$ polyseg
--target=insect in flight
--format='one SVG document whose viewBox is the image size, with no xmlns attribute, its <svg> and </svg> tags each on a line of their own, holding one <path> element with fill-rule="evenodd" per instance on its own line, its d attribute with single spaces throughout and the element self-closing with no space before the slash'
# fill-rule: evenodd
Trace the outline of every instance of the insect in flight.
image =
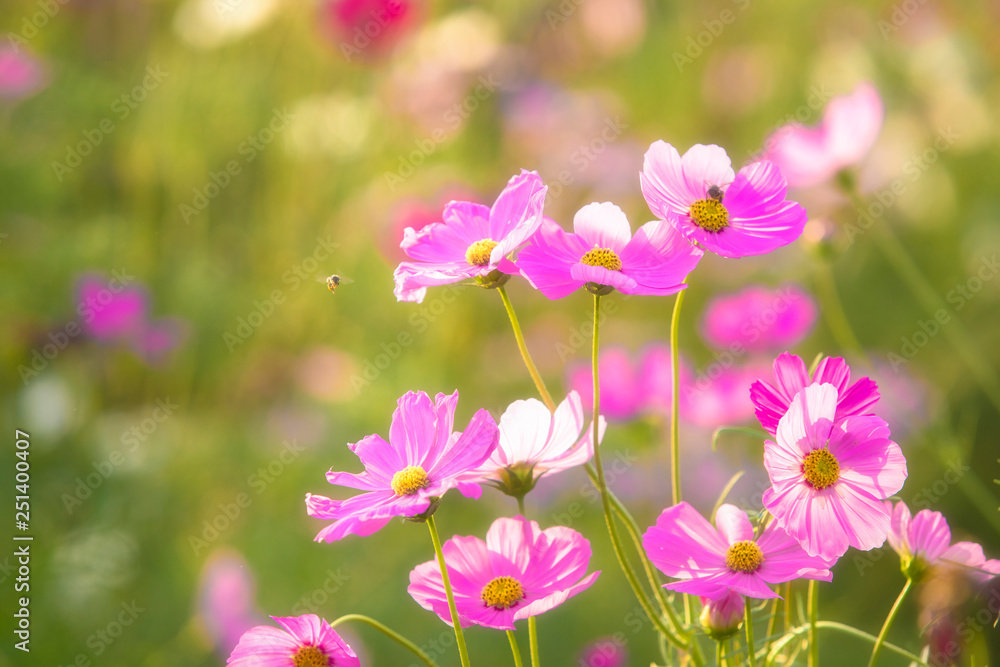
<svg viewBox="0 0 1000 667">
<path fill-rule="evenodd" d="M 317 278 L 317 282 L 325 282 L 328 288 L 331 293 L 336 293 L 337 288 L 342 284 L 349 284 L 355 282 L 351 279 L 337 274 L 332 274 L 324 278 Z"/>
</svg>

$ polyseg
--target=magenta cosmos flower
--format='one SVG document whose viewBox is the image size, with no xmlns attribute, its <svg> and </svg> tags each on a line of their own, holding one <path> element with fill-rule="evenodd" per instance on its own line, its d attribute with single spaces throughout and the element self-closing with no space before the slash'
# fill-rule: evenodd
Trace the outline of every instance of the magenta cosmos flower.
<svg viewBox="0 0 1000 667">
<path fill-rule="evenodd" d="M 581 667 L 627 667 L 628 661 L 628 655 L 625 645 L 625 640 L 620 637 L 607 637 L 592 642 L 584 648 L 577 663 Z"/>
<path fill-rule="evenodd" d="M 419 232 L 407 227 L 400 248 L 415 262 L 402 262 L 394 272 L 395 292 L 398 301 L 423 302 L 427 287 L 450 284 L 474 278 L 484 278 L 497 269 L 502 259 L 521 245 L 537 230 L 542 221 L 542 212 L 547 189 L 536 172 L 523 171 L 520 175 L 512 177 L 491 208 L 468 201 L 452 201 L 444 209 L 443 222 L 426 225 Z"/>
<path fill-rule="evenodd" d="M 502 415 L 499 424 L 499 442 L 491 457 L 467 477 L 472 481 L 489 481 L 509 495 L 521 496 L 533 488 L 537 479 L 546 474 L 559 472 L 585 463 L 593 457 L 593 424 L 581 435 L 585 424 L 583 407 L 578 393 L 571 391 L 553 413 L 538 399 L 514 401 Z M 603 439 L 606 423 L 603 417 L 598 420 L 598 443 Z"/>
<path fill-rule="evenodd" d="M 463 480 L 465 474 L 479 466 L 490 456 L 497 444 L 498 430 L 496 423 L 486 410 L 478 410 L 463 432 L 453 432 L 454 413 L 458 399 L 458 391 L 450 395 L 438 394 L 433 403 L 425 392 L 409 392 L 399 399 L 390 427 L 390 443 L 375 434 L 349 446 L 365 466 L 365 471 L 359 474 L 329 471 L 326 476 L 330 483 L 360 490 L 364 493 L 342 501 L 307 493 L 306 503 L 309 516 L 335 522 L 319 532 L 315 541 L 333 542 L 351 534 L 366 536 L 378 531 L 393 517 L 415 517 L 427 512 L 436 500 L 455 487 L 466 497 L 479 498 L 482 492 L 477 483 Z"/>
<path fill-rule="evenodd" d="M 32 95 L 48 85 L 48 78 L 45 66 L 37 59 L 19 47 L 9 44 L 0 47 L 0 99 L 17 100 Z"/>
<path fill-rule="evenodd" d="M 769 586 L 803 578 L 828 581 L 833 578 L 828 568 L 837 560 L 809 556 L 795 540 L 773 523 L 766 528 L 758 539 L 754 537 L 754 528 L 745 512 L 732 505 L 724 504 L 716 511 L 715 528 L 688 503 L 682 502 L 664 510 L 643 536 L 644 549 L 654 565 L 668 576 L 683 580 L 663 585 L 666 589 L 713 598 L 720 598 L 729 591 L 756 598 L 772 598 L 779 597 Z"/>
<path fill-rule="evenodd" d="M 810 295 L 798 286 L 788 284 L 775 289 L 754 285 L 732 294 L 718 296 L 710 301 L 703 314 L 702 333 L 707 342 L 717 348 L 724 349 L 739 346 L 736 352 L 775 352 L 796 346 L 808 335 L 816 321 L 818 312 L 815 302 Z"/>
<path fill-rule="evenodd" d="M 536 522 L 517 517 L 497 519 L 491 526 L 484 541 L 475 537 L 454 537 L 442 545 L 461 625 L 478 625 L 503 630 L 515 630 L 515 621 L 542 614 L 590 587 L 601 573 L 595 572 L 585 576 L 591 555 L 590 543 L 575 531 L 559 525 L 542 531 Z M 450 626 L 451 618 L 438 563 L 434 560 L 419 564 L 411 573 L 408 592 L 423 607 L 435 613 Z"/>
<path fill-rule="evenodd" d="M 764 463 L 772 485 L 763 495 L 763 504 L 774 516 L 776 524 L 801 543 L 808 554 L 837 559 L 851 546 L 864 551 L 879 547 L 886 541 L 891 515 L 882 501 L 900 490 L 907 476 L 906 462 L 898 445 L 891 440 L 887 423 L 873 415 L 836 418 L 838 409 L 838 390 L 831 384 L 812 384 L 796 394 L 788 411 L 779 423 L 775 441 L 765 441 Z"/>
<path fill-rule="evenodd" d="M 283 629 L 263 625 L 252 628 L 244 634 L 226 663 L 235 667 L 361 667 L 355 653 L 330 626 L 328 622 L 313 614 L 295 617 L 272 617 Z"/>
<path fill-rule="evenodd" d="M 764 157 L 780 167 L 790 187 L 806 187 L 818 184 L 831 178 L 841 170 L 859 164 L 873 146 L 879 134 L 884 116 L 883 103 L 875 87 L 869 83 L 862 83 L 849 95 L 834 98 L 826 107 L 821 123 L 814 127 L 792 124 L 781 127 L 766 140 Z"/>
<path fill-rule="evenodd" d="M 850 369 L 843 358 L 825 358 L 820 361 L 811 379 L 804 361 L 799 356 L 784 352 L 776 358 L 773 365 L 774 386 L 760 379 L 751 385 L 750 393 L 758 419 L 765 431 L 775 435 L 779 421 L 788 410 L 793 398 L 804 388 L 813 383 L 826 383 L 834 386 L 838 396 L 835 421 L 839 421 L 845 417 L 858 415 L 871 414 L 870 410 L 880 397 L 876 383 L 867 377 L 862 378 L 850 385 Z"/>
<path fill-rule="evenodd" d="M 950 566 L 964 571 L 974 582 L 983 583 L 1000 571 L 1000 562 L 986 559 L 981 545 L 971 542 L 957 542 L 952 545 L 950 528 L 942 513 L 925 509 L 913 516 L 904 502 L 897 502 L 892 510 L 888 542 L 901 558 L 901 568 L 908 577 L 918 579 L 931 567 Z"/>
<path fill-rule="evenodd" d="M 218 550 L 210 557 L 203 568 L 198 596 L 199 616 L 217 652 L 223 656 L 229 655 L 245 632 L 266 620 L 256 611 L 254 582 L 249 565 L 241 555 L 229 550 Z"/>
<path fill-rule="evenodd" d="M 801 234 L 807 219 L 806 211 L 799 204 L 785 199 L 787 185 L 781 172 L 773 163 L 762 161 L 748 165 L 735 174 L 726 151 L 719 146 L 695 144 L 681 157 L 675 147 L 663 141 L 655 141 L 646 152 L 640 180 L 642 192 L 653 214 L 677 227 L 687 238 L 708 250 L 725 257 L 737 257 L 766 254 L 797 239 Z"/>
<path fill-rule="evenodd" d="M 684 278 L 695 268 L 703 253 L 686 242 L 681 234 L 664 221 L 655 221 L 644 224 L 633 237 L 628 219 L 618 206 L 605 202 L 586 205 L 574 216 L 574 233 L 566 233 L 556 222 L 546 219 L 525 248 L 519 253 L 516 266 L 529 281 L 549 299 L 563 298 L 584 285 L 612 288 L 626 294 L 649 295 L 671 295 L 685 288 Z"/>
<path fill-rule="evenodd" d="M 752 361 L 745 365 L 728 367 L 710 365 L 702 375 L 682 387 L 681 406 L 681 414 L 689 421 L 699 426 L 713 429 L 720 426 L 744 423 L 753 419 L 754 413 L 754 406 L 749 397 L 749 387 L 760 377 L 761 366 L 758 362 Z"/>
</svg>

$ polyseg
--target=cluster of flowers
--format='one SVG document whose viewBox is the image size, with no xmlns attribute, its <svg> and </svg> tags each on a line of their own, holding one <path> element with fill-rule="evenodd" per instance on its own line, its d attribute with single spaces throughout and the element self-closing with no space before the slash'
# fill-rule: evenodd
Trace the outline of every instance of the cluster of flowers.
<svg viewBox="0 0 1000 667">
<path fill-rule="evenodd" d="M 598 447 L 607 427 L 594 395 L 594 420 L 587 425 L 580 393 L 574 390 L 556 407 L 539 381 L 544 403 L 535 399 L 514 401 L 498 421 L 480 409 L 460 432 L 453 423 L 459 394 L 407 393 L 399 399 L 386 440 L 375 433 L 350 446 L 366 469 L 360 473 L 329 471 L 328 482 L 362 492 L 343 501 L 309 493 L 306 498 L 308 515 L 331 522 L 315 538 L 327 542 L 376 533 L 396 516 L 429 524 L 437 557 L 412 569 L 408 591 L 417 603 L 454 627 L 464 665 L 468 663 L 460 627 L 473 625 L 513 632 L 516 622 L 542 614 L 591 587 L 601 572 L 589 572 L 591 544 L 578 532 L 562 525 L 545 529 L 523 516 L 523 498 L 541 478 L 593 460 L 613 543 L 618 548 Z M 786 352 L 773 361 L 773 380 L 758 379 L 748 390 L 761 426 L 770 437 L 763 444 L 763 462 L 772 485 L 763 495 L 764 511 L 751 516 L 734 505 L 720 504 L 712 524 L 685 501 L 667 507 L 643 536 L 640 554 L 674 581 L 664 588 L 702 598 L 702 626 L 717 640 L 731 635 L 745 618 L 748 598 L 778 598 L 773 586 L 799 579 L 831 581 L 833 565 L 852 547 L 868 551 L 889 542 L 901 556 L 903 573 L 914 582 L 933 566 L 958 567 L 980 582 L 1000 572 L 1000 561 L 987 560 L 978 544 L 952 543 L 942 515 L 925 510 L 912 518 L 905 504 L 890 502 L 907 478 L 906 460 L 876 410 L 880 395 L 871 378 L 854 380 L 843 358 L 824 358 L 810 371 L 801 358 Z M 395 294 L 400 301 L 421 301 L 430 287 L 467 281 L 498 290 L 509 308 L 503 284 L 519 275 L 552 300 L 584 288 L 595 296 L 595 331 L 600 297 L 616 290 L 626 294 L 665 295 L 679 293 L 706 250 L 728 258 L 764 254 L 797 239 L 806 221 L 806 210 L 786 197 L 787 183 L 777 163 L 762 158 L 735 173 L 726 152 L 718 146 L 695 145 L 682 156 L 673 146 L 658 140 L 648 150 L 640 180 L 643 194 L 657 218 L 633 234 L 624 213 L 612 203 L 594 203 L 579 209 L 572 234 L 542 213 L 547 188 L 536 173 L 525 171 L 513 177 L 492 207 L 456 200 L 445 207 L 442 222 L 405 232 L 401 247 L 412 260 L 395 270 Z M 230 665 L 358 665 L 357 657 L 327 622 L 310 615 L 275 619 L 285 630 L 261 626 L 247 632 L 231 655 Z M 484 483 L 518 499 L 522 515 L 496 519 L 484 537 L 455 536 L 440 545 L 433 517 L 448 490 L 455 488 L 467 498 L 480 498 Z M 850 162 L 842 150 L 827 149 L 832 174 Z M 668 365 L 676 392 L 678 369 Z M 822 154 L 822 136 L 809 144 Z M 833 142 L 842 149 L 846 138 L 836 134 Z"/>
</svg>

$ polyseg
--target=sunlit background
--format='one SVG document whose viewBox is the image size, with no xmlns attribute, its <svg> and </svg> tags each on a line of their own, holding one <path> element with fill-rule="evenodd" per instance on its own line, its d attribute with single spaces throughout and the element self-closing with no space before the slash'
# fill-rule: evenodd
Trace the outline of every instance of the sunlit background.
<svg viewBox="0 0 1000 667">
<path fill-rule="evenodd" d="M 653 218 L 638 188 L 643 153 L 652 141 L 722 144 L 738 167 L 760 153 L 769 134 L 787 122 L 818 123 L 828 100 L 870 80 L 881 94 L 887 111 L 880 138 L 855 175 L 862 193 L 881 211 L 867 219 L 830 184 L 792 193 L 811 213 L 801 240 L 766 257 L 728 260 L 708 254 L 689 282 L 679 336 L 690 382 L 704 395 L 682 424 L 686 498 L 707 512 L 733 472 L 747 470 L 729 498 L 754 507 L 765 482 L 760 439 L 725 432 L 710 451 L 716 426 L 755 423 L 746 390 L 752 378 L 769 376 L 774 351 L 732 355 L 706 340 L 705 309 L 713 298 L 755 285 L 792 286 L 797 304 L 816 304 L 792 350 L 810 362 L 819 352 L 842 357 L 881 385 L 885 415 L 909 462 L 909 480 L 899 496 L 913 507 L 944 511 L 956 538 L 981 542 L 989 556 L 1000 556 L 998 332 L 1000 228 L 997 2 L 816 2 L 587 0 L 482 2 L 226 0 L 12 0 L 0 6 L 0 275 L 4 498 L 14 496 L 14 428 L 31 433 L 31 656 L 14 651 L 12 548 L 0 554 L 4 609 L 0 665 L 220 665 L 245 629 L 273 615 L 366 613 L 401 631 L 448 665 L 459 664 L 450 629 L 406 595 L 408 572 L 433 555 L 423 526 L 396 521 L 374 536 L 327 545 L 311 541 L 323 523 L 305 515 L 305 493 L 338 494 L 324 480 L 327 469 L 361 470 L 346 446 L 373 432 L 385 436 L 396 399 L 407 390 L 460 391 L 457 422 L 485 406 L 498 418 L 510 401 L 535 395 L 497 293 L 472 287 L 431 290 L 423 305 L 397 303 L 391 288 L 403 228 L 435 222 L 449 199 L 491 202 L 519 168 L 537 170 L 549 186 L 545 213 L 566 226 L 583 203 L 614 200 L 636 226 Z M 544 525 L 569 524 L 591 539 L 601 576 L 594 588 L 540 619 L 541 655 L 546 665 L 577 665 L 589 643 L 615 635 L 635 666 L 657 658 L 655 637 L 613 560 L 597 497 L 579 469 L 541 482 L 527 500 L 529 514 Z M 625 401 L 604 442 L 610 482 L 645 528 L 669 502 L 668 420 L 639 397 Z M 590 301 L 584 292 L 553 303 L 518 279 L 507 286 L 536 359 L 554 394 L 564 394 L 589 353 Z M 822 615 L 876 633 L 904 579 L 889 548 L 867 555 L 849 551 L 820 590 Z M 620 392 L 635 390 L 626 368 L 667 343 L 673 298 L 617 296 L 601 337 L 621 372 Z M 924 645 L 922 609 L 948 599 L 959 622 L 987 604 L 942 581 L 910 598 L 889 638 L 914 652 Z M 483 535 L 493 517 L 516 513 L 513 500 L 488 489 L 478 502 L 450 496 L 436 517 L 444 534 Z M 410 665 L 413 657 L 363 627 L 344 627 L 349 640 L 371 665 Z M 501 632 L 474 628 L 467 633 L 475 663 L 503 664 L 507 641 Z M 999 632 L 985 625 L 960 640 L 962 664 L 986 665 L 988 646 L 1000 653 Z M 870 650 L 863 642 L 823 635 L 823 665 L 858 665 Z M 331 272 L 345 277 L 334 295 L 324 282 Z M 13 505 L 5 499 L 3 521 L 13 535 Z M 920 268 L 908 275 L 898 248 Z M 838 329 L 847 320 L 861 349 Z"/>
</svg>

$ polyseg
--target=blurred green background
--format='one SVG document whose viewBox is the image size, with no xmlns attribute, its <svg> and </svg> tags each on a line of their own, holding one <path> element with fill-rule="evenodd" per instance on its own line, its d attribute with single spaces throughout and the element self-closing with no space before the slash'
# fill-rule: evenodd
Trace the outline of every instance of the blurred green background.
<svg viewBox="0 0 1000 667">
<path fill-rule="evenodd" d="M 464 286 L 451 304 L 432 288 L 423 306 L 395 303 L 391 282 L 402 225 L 437 213 L 453 196 L 490 203 L 519 168 L 536 169 L 551 187 L 545 213 L 567 226 L 581 204 L 613 199 L 637 226 L 651 217 L 638 187 L 643 153 L 651 141 L 720 143 L 740 165 L 759 151 L 767 134 L 791 119 L 815 124 L 827 99 L 870 79 L 883 95 L 888 113 L 880 141 L 857 177 L 873 197 L 901 178 L 906 188 L 877 223 L 893 229 L 941 301 L 1000 249 L 997 121 L 1000 2 L 647 2 L 632 0 L 410 4 L 405 21 L 375 30 L 370 45 L 322 4 L 273 0 L 12 0 L 0 7 L 3 32 L 43 67 L 37 92 L 0 100 L 0 353 L 3 363 L 3 496 L 13 497 L 14 428 L 31 433 L 32 651 L 28 657 L 13 649 L 13 573 L 4 567 L 1 665 L 73 665 L 210 665 L 223 664 L 199 615 L 199 577 L 214 550 L 232 548 L 245 557 L 262 614 L 369 614 L 422 644 L 450 638 L 450 629 L 405 594 L 409 569 L 432 556 L 423 526 L 394 522 L 375 536 L 328 545 L 311 542 L 322 523 L 305 516 L 304 493 L 338 494 L 324 482 L 326 469 L 359 470 L 345 444 L 387 429 L 396 398 L 408 390 L 460 392 L 459 423 L 484 406 L 498 418 L 509 401 L 534 395 L 497 294 Z M 691 281 L 682 318 L 682 351 L 698 369 L 718 360 L 699 337 L 699 316 L 708 298 L 753 283 L 798 282 L 818 296 L 831 270 L 849 321 L 876 366 L 875 380 L 916 395 L 889 419 L 910 464 L 903 500 L 931 499 L 960 538 L 982 542 L 988 556 L 1000 556 L 996 382 L 1000 281 L 984 284 L 898 372 L 887 365 L 932 313 L 887 260 L 877 227 L 850 243 L 842 230 L 858 216 L 830 190 L 801 193 L 812 219 L 803 240 L 770 256 L 733 261 L 707 255 Z M 656 659 L 655 637 L 639 614 L 610 550 L 599 507 L 579 471 L 542 482 L 527 507 L 544 526 L 566 522 L 573 502 L 584 509 L 570 522 L 591 540 L 602 576 L 592 590 L 539 619 L 543 663 L 572 666 L 586 643 L 621 631 L 634 666 Z M 176 346 L 151 364 L 124 346 L 77 336 L 36 372 L 20 371 L 76 316 L 75 291 L 81 275 L 123 272 L 148 289 L 150 317 L 177 323 Z M 563 360 L 558 350 L 589 329 L 590 301 L 583 293 L 553 303 L 516 280 L 508 287 L 537 360 L 555 394 L 563 391 L 563 361 L 587 359 L 589 340 Z M 851 551 L 822 590 L 822 615 L 875 633 L 903 582 L 893 553 L 862 567 Z M 670 499 L 663 420 L 647 418 L 610 429 L 605 447 L 638 456 L 645 476 L 616 480 L 642 526 L 648 526 Z M 667 340 L 672 299 L 615 297 L 622 307 L 602 331 L 602 341 L 637 350 L 649 340 Z M 488 489 L 479 503 L 450 496 L 437 517 L 444 534 L 483 534 L 493 516 L 515 513 L 513 501 Z M 759 440 L 724 436 L 718 457 L 761 476 Z M 374 665 L 409 665 L 410 657 L 364 628 L 351 628 Z M 467 636 L 479 664 L 506 664 L 504 634 L 475 628 Z M 856 665 L 868 654 L 864 644 L 824 635 L 822 665 Z M 823 317 L 798 354 L 846 354 Z M 916 596 L 901 614 L 890 639 L 919 651 Z M 997 631 L 990 627 L 967 644 L 962 664 L 985 665 L 988 643 L 998 655 Z M 144 610 L 110 643 L 94 637 L 117 619 L 124 603 Z M 702 457 L 712 431 L 685 426 L 685 456 Z M 708 508 L 722 487 L 690 473 L 685 482 Z M 85 499 L 68 504 L 80 481 L 116 462 Z M 940 131 L 958 136 L 930 162 L 925 155 Z M 321 280 L 332 272 L 351 278 L 332 296 Z M 150 431 L 157 400 L 174 408 Z M 397 357 L 376 373 L 369 367 L 383 351 Z M 733 494 L 748 499 L 758 490 L 749 478 Z M 250 504 L 221 521 L 242 493 Z M 949 462 L 965 471 L 945 483 Z M 3 521 L 13 523 L 13 504 L 5 500 Z M 125 434 L 148 427 L 134 447 Z M 459 664 L 453 647 L 440 664 Z M 393 350 L 402 332 L 413 344 Z"/>
</svg>

